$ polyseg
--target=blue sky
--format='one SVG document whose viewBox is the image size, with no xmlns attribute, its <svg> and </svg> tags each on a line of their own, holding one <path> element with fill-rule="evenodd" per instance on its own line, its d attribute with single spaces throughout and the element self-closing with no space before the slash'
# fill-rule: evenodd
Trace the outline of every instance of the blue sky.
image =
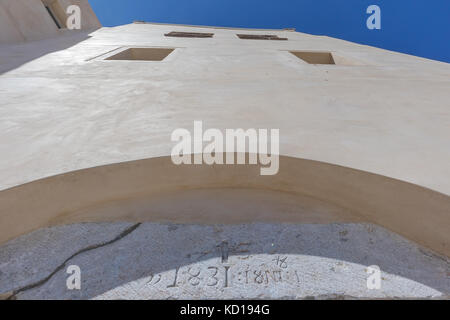
<svg viewBox="0 0 450 320">
<path fill-rule="evenodd" d="M 302 32 L 320 35 L 326 35 L 360 43 L 433 59 L 450 62 L 450 0 L 269 0 L 120 0 L 89 0 L 104 27 L 130 23 L 135 20 L 142 20 L 151 22 L 257 28 L 281 28 L 292 27 Z M 366 12 L 367 7 L 373 4 L 381 7 L 381 30 L 369 30 L 366 26 L 366 21 L 369 16 Z"/>
</svg>

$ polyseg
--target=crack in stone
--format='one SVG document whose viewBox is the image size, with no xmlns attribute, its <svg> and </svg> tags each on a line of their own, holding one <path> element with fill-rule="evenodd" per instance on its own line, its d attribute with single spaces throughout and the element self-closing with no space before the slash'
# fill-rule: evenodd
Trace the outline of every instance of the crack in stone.
<svg viewBox="0 0 450 320">
<path fill-rule="evenodd" d="M 45 278 L 21 288 L 14 290 L 10 296 L 5 299 L 8 300 L 17 300 L 17 294 L 31 289 L 42 285 L 48 281 L 59 271 L 63 269 L 70 260 L 79 255 L 85 252 L 109 245 L 120 240 L 134 231 L 141 225 L 141 223 L 137 223 L 121 232 L 118 236 L 106 242 L 94 245 L 89 246 L 78 251 L 73 254 L 68 258 L 46 277 Z"/>
</svg>

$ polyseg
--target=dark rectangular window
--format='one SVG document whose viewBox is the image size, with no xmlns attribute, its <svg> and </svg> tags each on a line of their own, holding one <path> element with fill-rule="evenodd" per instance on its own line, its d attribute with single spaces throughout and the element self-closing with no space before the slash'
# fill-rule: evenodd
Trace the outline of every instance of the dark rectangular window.
<svg viewBox="0 0 450 320">
<path fill-rule="evenodd" d="M 212 33 L 206 33 L 188 32 L 171 32 L 164 35 L 167 37 L 179 37 L 198 38 L 212 38 L 214 34 Z"/>
<path fill-rule="evenodd" d="M 327 64 L 332 65 L 336 64 L 333 56 L 332 53 L 328 52 L 324 52 L 302 51 L 291 51 L 291 53 L 300 59 L 310 64 Z"/>
<path fill-rule="evenodd" d="M 175 49 L 171 48 L 129 48 L 105 59 L 107 60 L 124 60 L 145 61 L 163 61 L 168 55 L 172 53 Z"/>
<path fill-rule="evenodd" d="M 276 35 L 266 35 L 248 34 L 237 34 L 237 35 L 240 39 L 244 39 L 261 40 L 289 40 L 286 38 L 281 38 Z"/>
</svg>

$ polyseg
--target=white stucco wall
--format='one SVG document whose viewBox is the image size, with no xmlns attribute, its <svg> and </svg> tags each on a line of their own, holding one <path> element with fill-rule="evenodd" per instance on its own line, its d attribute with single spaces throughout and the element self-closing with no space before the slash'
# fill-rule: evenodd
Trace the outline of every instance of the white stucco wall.
<svg viewBox="0 0 450 320">
<path fill-rule="evenodd" d="M 307 194 L 354 210 L 372 221 L 445 254 L 449 255 L 450 195 L 450 117 L 449 64 L 396 53 L 335 39 L 282 30 L 243 30 L 150 24 L 131 24 L 112 28 L 103 28 L 94 32 L 68 32 L 45 40 L 0 46 L 0 227 L 5 239 L 48 224 L 85 221 L 91 219 L 112 219 L 116 210 L 121 219 L 136 211 L 118 206 L 79 216 L 79 212 L 90 206 L 145 193 L 145 200 L 169 184 L 171 188 L 203 188 L 244 186 Z M 259 177 L 259 170 L 248 171 L 241 167 L 230 169 L 174 166 L 167 157 L 165 161 L 156 158 L 169 156 L 174 145 L 170 139 L 172 131 L 180 127 L 192 130 L 194 120 L 202 120 L 205 128 L 253 128 L 280 129 L 280 154 L 291 158 L 281 160 L 279 175 L 264 179 Z M 105 61 L 106 54 L 127 47 L 153 47 L 176 48 L 164 61 Z M 289 50 L 333 51 L 345 65 L 310 65 L 292 55 Z M 277 34 L 288 41 L 241 40 L 235 34 L 244 32 Z M 212 32 L 214 37 L 205 39 L 164 37 L 170 31 Z M 143 205 L 140 218 L 149 217 L 148 205 Z M 58 174 L 65 176 L 21 185 Z M 116 163 L 142 159 L 152 160 L 120 165 Z M 321 161 L 332 165 L 312 163 L 300 159 Z M 90 169 L 76 174 L 71 170 Z M 186 217 L 186 211 L 179 210 L 180 216 Z M 344 170 L 341 166 L 363 171 Z M 91 168 L 109 164 L 113 167 Z"/>
</svg>

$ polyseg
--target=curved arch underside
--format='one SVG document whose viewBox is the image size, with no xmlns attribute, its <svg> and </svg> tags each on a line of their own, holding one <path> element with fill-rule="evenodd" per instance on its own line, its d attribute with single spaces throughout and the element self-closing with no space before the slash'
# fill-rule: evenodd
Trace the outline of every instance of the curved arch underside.
<svg viewBox="0 0 450 320">
<path fill-rule="evenodd" d="M 450 224 L 450 197 L 440 193 L 402 181 L 349 168 L 310 160 L 281 156 L 279 174 L 272 176 L 261 176 L 259 165 L 174 165 L 169 157 L 152 158 L 97 167 L 71 172 L 39 180 L 0 192 L 0 244 L 36 229 L 55 225 L 84 222 L 117 221 L 140 221 L 215 224 L 259 222 L 304 223 L 363 222 L 375 223 L 446 256 L 450 256 L 450 235 L 447 231 Z"/>
</svg>

